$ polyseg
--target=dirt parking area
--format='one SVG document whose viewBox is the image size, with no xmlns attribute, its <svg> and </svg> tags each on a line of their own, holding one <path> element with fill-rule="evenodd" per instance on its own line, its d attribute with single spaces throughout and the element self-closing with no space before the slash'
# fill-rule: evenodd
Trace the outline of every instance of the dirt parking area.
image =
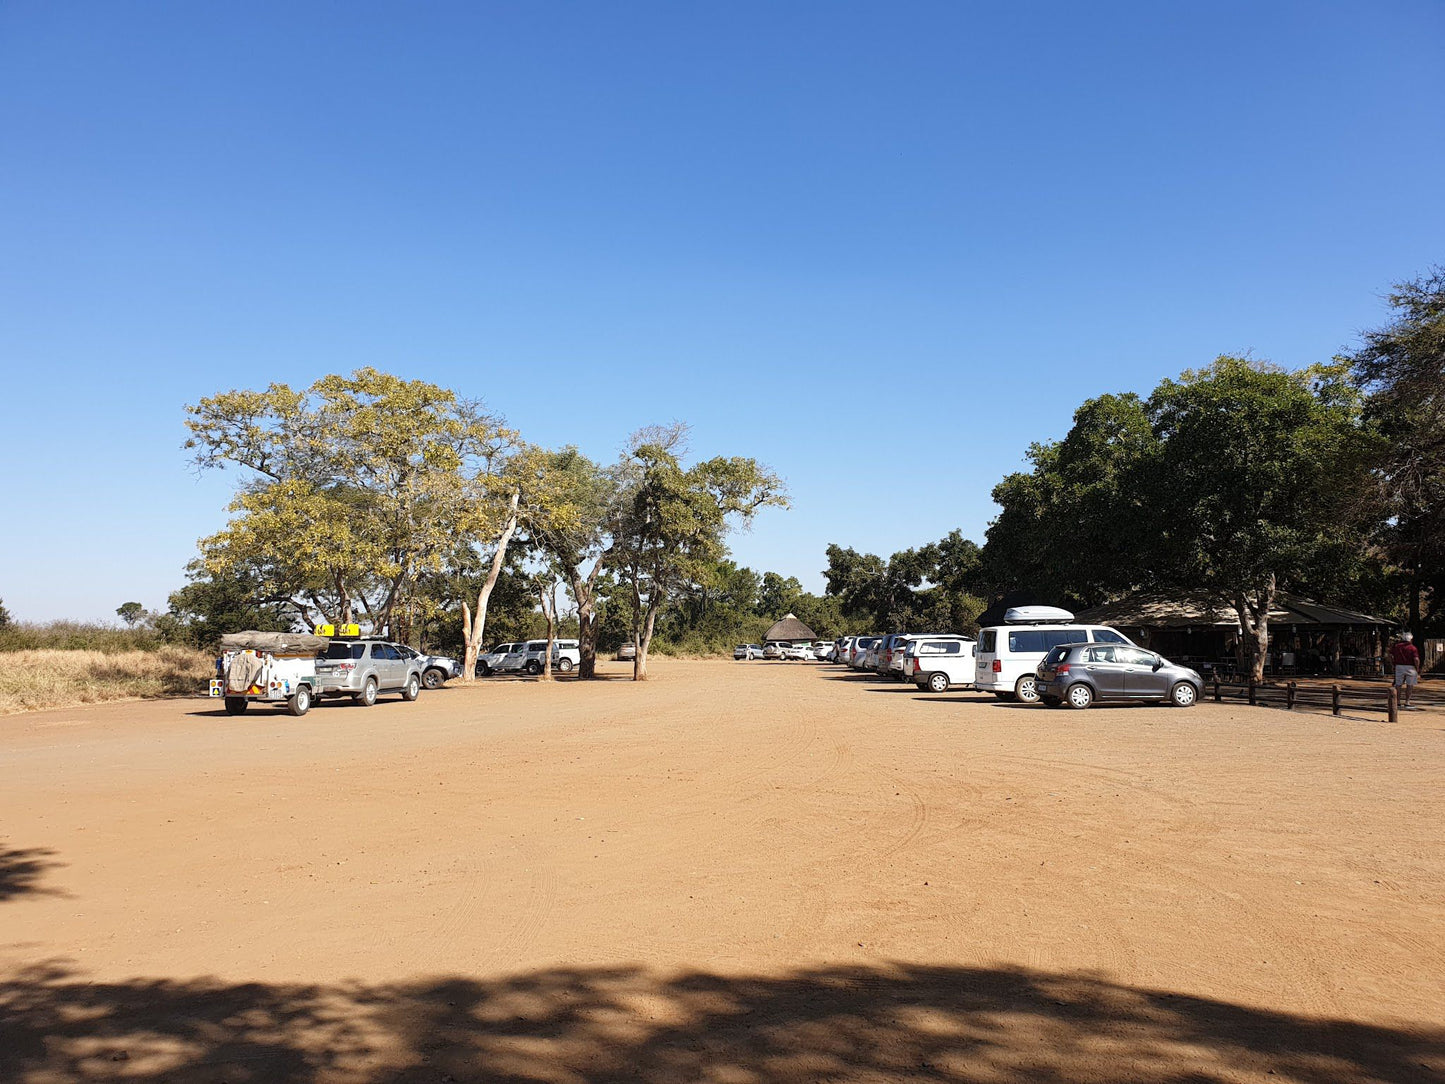
<svg viewBox="0 0 1445 1084">
<path fill-rule="evenodd" d="M 427 692 L 418 703 L 325 704 L 301 719 L 260 711 L 230 719 L 204 699 L 112 705 L 0 718 L 0 1080 L 38 1084 L 66 1081 L 855 1081 L 1414 1082 L 1445 1079 L 1445 711 L 1340 718 L 1242 706 L 1098 708 L 1079 713 L 1009 705 L 969 692 L 929 695 L 808 664 L 659 661 L 652 681 L 634 686 L 614 663 L 605 682 L 499 682 Z"/>
</svg>

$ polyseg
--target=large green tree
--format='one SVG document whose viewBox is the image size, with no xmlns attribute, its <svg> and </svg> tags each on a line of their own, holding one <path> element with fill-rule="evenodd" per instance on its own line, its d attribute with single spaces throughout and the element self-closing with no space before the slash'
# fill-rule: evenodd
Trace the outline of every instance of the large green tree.
<svg viewBox="0 0 1445 1084">
<path fill-rule="evenodd" d="M 618 470 L 622 493 L 610 526 L 610 561 L 631 594 L 632 635 L 636 646 L 633 680 L 646 680 L 648 655 L 659 612 L 677 593 L 701 578 L 725 555 L 724 537 L 735 523 L 748 523 L 763 506 L 786 506 L 786 493 L 780 478 L 750 458 L 716 457 L 687 467 L 681 462 L 687 429 L 677 426 L 648 428 L 635 434 Z"/>
<path fill-rule="evenodd" d="M 1367 392 L 1366 414 L 1385 438 L 1378 459 L 1381 497 L 1380 538 L 1391 558 L 1404 575 L 1409 626 L 1418 634 L 1424 633 L 1427 617 L 1434 626 L 1445 624 L 1439 600 L 1445 597 L 1445 268 L 1437 267 L 1425 276 L 1397 285 L 1388 297 L 1393 317 L 1383 326 L 1364 334 L 1362 347 L 1348 359 L 1357 380 Z"/>
<path fill-rule="evenodd" d="M 287 598 L 300 611 L 345 623 L 358 605 L 377 631 L 391 630 L 399 607 L 424 573 L 440 568 L 461 533 L 491 527 L 499 494 L 490 481 L 512 444 L 512 434 L 478 404 L 435 385 L 363 368 L 348 376 L 327 375 L 300 392 L 278 383 L 262 391 L 236 390 L 209 397 L 188 408 L 189 446 L 200 468 L 240 467 L 246 471 L 227 528 L 201 543 L 204 560 L 218 576 L 247 570 L 263 577 L 262 594 Z"/>
</svg>

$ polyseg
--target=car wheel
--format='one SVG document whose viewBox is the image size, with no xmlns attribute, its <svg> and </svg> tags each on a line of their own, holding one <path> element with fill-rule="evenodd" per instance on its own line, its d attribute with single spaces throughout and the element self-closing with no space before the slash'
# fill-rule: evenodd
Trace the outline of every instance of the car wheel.
<svg viewBox="0 0 1445 1084">
<path fill-rule="evenodd" d="M 426 670 L 423 676 L 423 685 L 429 690 L 434 690 L 440 688 L 444 683 L 446 679 L 446 675 L 438 668 L 433 667 Z"/>
<path fill-rule="evenodd" d="M 558 671 L 564 673 L 571 672 L 574 668 L 574 663 L 570 658 L 565 657 L 558 659 L 557 667 Z"/>
<path fill-rule="evenodd" d="M 239 715 L 244 713 L 247 709 L 249 702 L 245 697 L 226 697 L 224 706 L 226 714 L 231 715 Z"/>
<path fill-rule="evenodd" d="M 543 669 L 542 663 L 536 660 L 532 660 L 526 664 L 525 669 L 527 673 L 535 676 L 541 673 Z"/>
<path fill-rule="evenodd" d="M 1198 693 L 1194 686 L 1188 682 L 1179 682 L 1172 687 L 1169 697 L 1170 702 L 1177 707 L 1190 707 L 1196 704 Z"/>
<path fill-rule="evenodd" d="M 296 692 L 291 696 L 288 702 L 288 710 L 290 714 L 297 717 L 303 716 L 310 710 L 312 699 L 311 692 L 308 686 L 303 685 L 298 687 Z"/>
<path fill-rule="evenodd" d="M 1039 699 L 1034 675 L 1025 675 L 1019 679 L 1015 686 L 1014 693 L 1015 697 L 1021 702 L 1029 704 L 1037 703 Z"/>
<path fill-rule="evenodd" d="M 421 690 L 421 678 L 417 675 L 412 673 L 402 691 L 402 697 L 404 701 L 413 702 L 418 698 Z"/>
<path fill-rule="evenodd" d="M 1069 687 L 1065 694 L 1065 703 L 1072 709 L 1081 710 L 1089 708 L 1095 699 L 1092 689 L 1085 684 L 1079 683 Z"/>
<path fill-rule="evenodd" d="M 376 701 L 378 692 L 378 684 L 375 678 L 368 678 L 361 693 L 357 694 L 355 698 L 357 702 L 366 707 L 373 706 Z"/>
<path fill-rule="evenodd" d="M 947 675 L 941 672 L 936 672 L 929 675 L 928 680 L 928 687 L 931 692 L 938 693 L 945 692 L 949 686 L 949 681 Z"/>
<path fill-rule="evenodd" d="M 476 666 L 476 675 L 480 677 L 488 677 L 492 672 L 492 667 L 484 660 L 480 660 Z"/>
</svg>

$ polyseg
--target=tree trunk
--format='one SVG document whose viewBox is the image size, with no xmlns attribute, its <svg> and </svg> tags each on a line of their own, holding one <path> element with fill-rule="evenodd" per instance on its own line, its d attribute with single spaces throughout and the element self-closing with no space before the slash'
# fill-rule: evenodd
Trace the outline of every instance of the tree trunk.
<svg viewBox="0 0 1445 1084">
<path fill-rule="evenodd" d="M 603 565 L 603 560 L 600 556 L 584 581 L 580 574 L 580 570 L 574 567 L 569 569 L 569 577 L 578 609 L 579 635 L 579 678 L 583 680 L 596 678 L 596 647 L 598 624 L 596 613 L 595 588 L 597 578 Z"/>
<path fill-rule="evenodd" d="M 488 576 L 478 594 L 475 614 L 463 602 L 463 631 L 465 647 L 462 680 L 468 683 L 475 681 L 475 666 L 483 641 L 488 603 L 504 563 L 507 548 L 517 528 L 520 491 L 514 491 L 510 500 L 509 513 L 505 528 L 498 539 Z"/>
<path fill-rule="evenodd" d="M 555 592 L 555 584 L 539 584 L 539 595 L 541 607 L 547 624 L 547 641 L 542 672 L 539 676 L 542 681 L 552 681 L 552 658 L 555 640 L 556 616 L 555 594 L 549 598 L 549 589 Z"/>
<path fill-rule="evenodd" d="M 1257 684 L 1263 681 L 1265 663 L 1268 657 L 1269 641 L 1268 616 L 1273 604 L 1276 588 L 1276 578 L 1271 574 L 1265 582 L 1252 588 L 1236 592 L 1235 603 L 1239 619 L 1245 664 L 1248 668 L 1249 680 Z"/>
<path fill-rule="evenodd" d="M 655 623 L 656 611 L 656 606 L 650 603 L 646 613 L 646 617 L 642 627 L 635 635 L 636 645 L 636 652 L 634 660 L 634 681 L 647 681 L 647 659 Z"/>
</svg>

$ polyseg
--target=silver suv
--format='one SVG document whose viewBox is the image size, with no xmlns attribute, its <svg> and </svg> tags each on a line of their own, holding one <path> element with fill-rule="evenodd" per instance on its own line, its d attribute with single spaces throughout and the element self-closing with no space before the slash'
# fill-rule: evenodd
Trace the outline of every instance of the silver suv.
<svg viewBox="0 0 1445 1084">
<path fill-rule="evenodd" d="M 416 701 L 423 683 L 423 665 L 420 658 L 401 645 L 385 641 L 371 640 L 333 640 L 317 658 L 318 697 L 350 696 L 364 706 L 371 706 L 382 691 L 399 691 L 405 701 Z"/>
</svg>

